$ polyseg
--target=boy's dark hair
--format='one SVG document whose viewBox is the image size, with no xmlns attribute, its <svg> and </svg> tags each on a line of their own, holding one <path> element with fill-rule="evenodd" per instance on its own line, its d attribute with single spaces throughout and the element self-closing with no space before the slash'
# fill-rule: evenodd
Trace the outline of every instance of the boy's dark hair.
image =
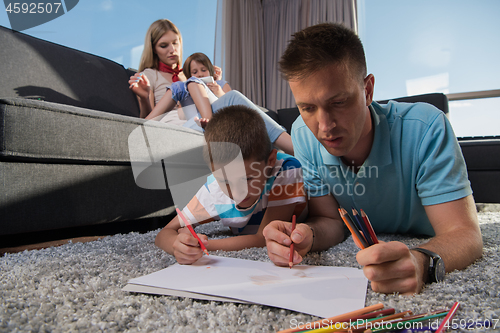
<svg viewBox="0 0 500 333">
<path fill-rule="evenodd" d="M 212 163 L 222 164 L 227 163 L 235 159 L 241 150 L 243 160 L 267 161 L 272 149 L 272 145 L 268 135 L 264 121 L 260 115 L 254 110 L 242 105 L 233 105 L 221 109 L 214 114 L 208 123 L 205 128 L 205 140 L 207 144 L 204 148 L 204 158 L 207 163 L 213 167 Z M 223 149 L 221 149 L 221 143 L 232 143 L 232 145 L 226 145 L 222 144 Z"/>
<path fill-rule="evenodd" d="M 287 81 L 303 79 L 309 75 L 323 69 L 330 64 L 343 64 L 350 68 L 350 73 L 356 75 L 360 74 L 361 79 L 365 78 L 367 74 L 365 54 L 361 41 L 354 31 L 340 24 L 327 23 L 323 23 L 306 28 L 294 34 L 279 62 L 279 68 L 283 76 Z"/>
<path fill-rule="evenodd" d="M 203 53 L 200 52 L 194 53 L 188 57 L 184 63 L 183 69 L 183 73 L 187 79 L 191 77 L 191 63 L 193 60 L 203 65 L 208 69 L 210 76 L 214 76 L 215 70 L 215 69 L 209 58 Z"/>
</svg>

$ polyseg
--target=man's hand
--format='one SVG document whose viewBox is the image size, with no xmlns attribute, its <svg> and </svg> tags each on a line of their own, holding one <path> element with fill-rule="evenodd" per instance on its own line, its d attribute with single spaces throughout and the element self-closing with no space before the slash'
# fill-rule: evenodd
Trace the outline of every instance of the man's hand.
<svg viewBox="0 0 500 333">
<path fill-rule="evenodd" d="M 188 229 L 185 227 L 178 230 L 178 235 L 175 240 L 173 245 L 174 251 L 174 255 L 176 259 L 179 264 L 191 264 L 198 260 L 203 255 L 203 251 L 199 245 L 198 240 L 194 237 L 192 235 Z M 208 244 L 208 239 L 206 235 L 198 234 L 198 235 L 205 246 L 209 245 Z"/>
<path fill-rule="evenodd" d="M 424 255 L 420 256 L 412 251 L 404 244 L 400 242 L 393 241 L 387 243 L 381 242 L 358 252 L 356 257 L 359 264 L 363 266 L 364 275 L 371 281 L 371 287 L 374 292 L 389 293 L 398 292 L 404 295 L 412 295 L 421 291 L 424 284 L 423 278 L 424 274 L 423 270 L 426 266 L 424 262 Z"/>
<path fill-rule="evenodd" d="M 283 221 L 276 220 L 271 222 L 264 228 L 263 233 L 266 240 L 266 245 L 269 257 L 275 265 L 282 266 L 288 266 L 289 262 L 290 248 L 293 239 L 294 247 L 293 265 L 301 262 L 305 254 L 311 249 L 313 240 L 313 234 L 311 228 L 306 224 L 302 223 L 298 223 L 292 234 L 292 223 Z"/>
</svg>

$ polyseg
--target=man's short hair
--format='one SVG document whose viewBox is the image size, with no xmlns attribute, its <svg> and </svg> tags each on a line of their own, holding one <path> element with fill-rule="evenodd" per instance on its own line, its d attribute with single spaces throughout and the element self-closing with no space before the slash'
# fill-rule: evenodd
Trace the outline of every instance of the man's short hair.
<svg viewBox="0 0 500 333">
<path fill-rule="evenodd" d="M 207 144 L 204 148 L 204 160 L 210 165 L 213 163 L 221 164 L 228 163 L 235 159 L 241 150 L 243 160 L 266 161 L 271 153 L 272 145 L 268 135 L 264 121 L 260 114 L 252 109 L 242 105 L 233 105 L 221 109 L 214 114 L 208 123 L 205 128 L 205 140 Z M 227 143 L 231 143 L 234 145 L 224 145 L 225 149 L 220 149 L 220 142 Z M 232 146 L 232 149 L 227 146 Z"/>
<path fill-rule="evenodd" d="M 354 31 L 340 24 L 328 23 L 323 23 L 306 28 L 294 34 L 279 62 L 279 67 L 283 76 L 287 81 L 294 80 L 300 80 L 332 64 L 343 64 L 350 67 L 351 74 L 359 74 L 363 80 L 367 74 L 365 55 L 361 41 Z"/>
</svg>

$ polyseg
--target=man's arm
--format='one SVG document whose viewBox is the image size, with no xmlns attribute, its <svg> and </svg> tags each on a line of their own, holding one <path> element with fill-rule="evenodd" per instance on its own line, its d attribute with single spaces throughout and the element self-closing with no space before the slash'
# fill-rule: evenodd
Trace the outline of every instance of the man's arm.
<svg viewBox="0 0 500 333">
<path fill-rule="evenodd" d="M 318 197 L 312 197 L 309 201 L 309 217 L 306 223 L 314 230 L 314 240 L 312 248 L 308 251 L 322 251 L 336 245 L 344 240 L 344 229 L 342 220 L 338 211 L 339 205 L 333 196 L 329 194 L 329 195 Z"/>
<path fill-rule="evenodd" d="M 297 264 L 301 262 L 303 257 L 307 252 L 325 250 L 332 246 L 341 242 L 344 238 L 344 231 L 343 224 L 337 209 L 339 205 L 334 198 L 330 195 L 318 197 L 313 197 L 309 199 L 309 217 L 306 223 L 298 223 L 293 233 L 290 234 L 291 230 L 291 223 L 279 220 L 274 220 L 265 228 L 263 233 L 266 239 L 266 244 L 269 257 L 276 265 L 283 266 L 287 266 L 289 259 L 289 247 L 292 241 L 296 244 L 294 246 L 297 253 L 293 259 L 293 263 Z"/>
<path fill-rule="evenodd" d="M 477 217 L 475 204 L 471 194 L 461 199 L 437 205 L 425 206 L 426 212 L 435 232 L 436 236 L 420 246 L 438 254 L 442 257 L 447 273 L 456 269 L 463 269 L 482 256 L 483 243 Z M 423 286 L 427 281 L 427 271 L 429 263 L 428 257 L 417 251 L 412 251 L 400 242 L 380 243 L 357 253 L 358 263 L 363 266 L 365 275 L 371 282 L 371 286 L 374 291 L 386 293 L 398 292 L 409 295 L 420 292 Z"/>
</svg>

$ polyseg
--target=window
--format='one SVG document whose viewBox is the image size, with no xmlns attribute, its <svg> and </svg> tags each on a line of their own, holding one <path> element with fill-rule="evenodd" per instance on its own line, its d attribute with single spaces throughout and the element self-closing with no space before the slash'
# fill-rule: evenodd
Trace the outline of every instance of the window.
<svg viewBox="0 0 500 333">
<path fill-rule="evenodd" d="M 150 24 L 158 19 L 168 18 L 180 29 L 183 39 L 183 59 L 195 52 L 203 52 L 213 60 L 214 52 L 216 10 L 217 0 L 154 0 L 146 1 L 124 0 L 113 0 L 85 1 L 78 1 L 75 7 L 58 18 L 38 26 L 22 31 L 29 35 L 110 59 L 122 64 L 127 68 L 138 68 L 146 32 Z M 2 10 L 0 14 L 0 26 L 11 27 L 6 11 Z"/>
<path fill-rule="evenodd" d="M 441 1 L 423 0 L 358 0 L 359 35 L 364 44 L 369 72 L 375 74 L 375 99 L 379 100 L 433 92 L 442 92 L 448 95 L 450 102 L 450 120 L 458 137 L 500 135 L 500 86 L 498 78 L 500 74 L 500 45 L 497 41 L 500 24 L 497 15 L 500 11 L 500 2 L 495 0 L 472 1 L 466 0 L 445 0 Z M 476 99 L 453 100 L 460 97 L 459 93 L 473 92 L 490 91 L 487 95 L 495 95 L 499 97 Z"/>
</svg>

